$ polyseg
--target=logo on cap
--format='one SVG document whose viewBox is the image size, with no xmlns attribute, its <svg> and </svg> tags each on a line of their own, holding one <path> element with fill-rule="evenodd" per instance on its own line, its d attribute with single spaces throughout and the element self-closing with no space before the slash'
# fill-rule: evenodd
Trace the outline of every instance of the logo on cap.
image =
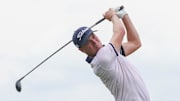
<svg viewBox="0 0 180 101">
<path fill-rule="evenodd" d="M 82 37 L 89 28 L 84 28 L 86 29 L 82 29 L 77 35 L 78 40 L 79 39 L 80 42 L 82 38 Z"/>
<path fill-rule="evenodd" d="M 94 31 L 93 31 L 89 28 L 84 26 L 79 28 L 75 31 L 74 32 L 73 37 L 72 38 L 73 42 L 75 45 L 75 46 L 79 48 L 86 44 L 88 41 L 88 39 L 90 36 Z"/>
</svg>

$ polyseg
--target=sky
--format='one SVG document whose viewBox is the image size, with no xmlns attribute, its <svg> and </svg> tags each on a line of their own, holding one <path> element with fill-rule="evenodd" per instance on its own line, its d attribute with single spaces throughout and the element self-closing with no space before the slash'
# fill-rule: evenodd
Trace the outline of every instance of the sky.
<svg viewBox="0 0 180 101">
<path fill-rule="evenodd" d="M 179 33 L 180 15 L 179 10 L 180 8 L 178 0 L 109 0 L 1 0 L 0 3 L 0 101 L 73 101 L 114 101 L 113 97 L 107 89 L 93 72 L 89 64 L 85 62 L 86 55 L 81 53 L 72 43 L 67 46 L 55 55 L 25 78 L 22 81 L 22 90 L 20 93 L 15 90 L 15 82 L 42 61 L 70 40 L 71 40 L 74 30 L 81 26 L 90 26 L 100 19 L 102 18 L 103 13 L 109 9 L 122 5 L 124 6 L 139 33 L 142 43 L 142 47 L 133 54 L 127 57 L 140 71 L 148 89 L 151 97 L 151 101 L 180 101 L 179 95 L 180 91 L 180 61 L 180 46 Z M 105 45 L 107 44 L 112 34 L 112 24 L 108 21 L 104 21 L 92 29 L 98 30 L 97 34 Z"/>
</svg>

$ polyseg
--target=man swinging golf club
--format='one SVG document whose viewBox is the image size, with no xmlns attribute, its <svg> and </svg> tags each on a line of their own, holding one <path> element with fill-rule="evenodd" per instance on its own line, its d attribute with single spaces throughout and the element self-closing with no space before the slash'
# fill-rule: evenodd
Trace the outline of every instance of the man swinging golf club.
<svg viewBox="0 0 180 101">
<path fill-rule="evenodd" d="M 142 78 L 141 77 L 138 72 L 134 65 L 131 64 L 125 57 L 129 55 L 136 51 L 141 45 L 140 39 L 138 33 L 135 28 L 129 16 L 124 9 L 123 9 L 118 12 L 117 11 L 111 8 L 103 14 L 104 18 L 112 22 L 113 28 L 113 32 L 109 44 L 105 45 L 102 44 L 100 40 L 94 33 L 94 31 L 90 28 L 84 26 L 77 29 L 74 33 L 72 38 L 73 42 L 78 49 L 82 52 L 88 55 L 86 60 L 91 66 L 94 72 L 101 80 L 109 90 L 114 97 L 116 101 L 150 101 L 150 98 L 147 90 Z M 122 43 L 125 34 L 127 34 L 127 41 L 126 43 Z"/>
</svg>

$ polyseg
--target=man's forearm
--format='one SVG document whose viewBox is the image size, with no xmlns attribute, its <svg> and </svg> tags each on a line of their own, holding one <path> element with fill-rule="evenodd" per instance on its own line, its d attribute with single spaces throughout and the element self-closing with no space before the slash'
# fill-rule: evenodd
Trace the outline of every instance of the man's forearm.
<svg viewBox="0 0 180 101">
<path fill-rule="evenodd" d="M 127 14 L 122 18 L 124 19 L 122 19 L 127 31 L 127 39 L 129 42 L 133 42 L 137 44 L 140 44 L 141 46 L 141 43 L 138 33 L 131 20 L 128 14 Z"/>
<path fill-rule="evenodd" d="M 139 48 L 141 47 L 141 43 L 138 33 L 131 20 L 132 19 L 130 19 L 128 14 L 126 14 L 122 19 L 123 22 L 126 28 L 127 34 L 127 42 L 126 42 L 122 44 L 125 52 L 126 57 L 127 56 L 134 52 Z"/>
</svg>

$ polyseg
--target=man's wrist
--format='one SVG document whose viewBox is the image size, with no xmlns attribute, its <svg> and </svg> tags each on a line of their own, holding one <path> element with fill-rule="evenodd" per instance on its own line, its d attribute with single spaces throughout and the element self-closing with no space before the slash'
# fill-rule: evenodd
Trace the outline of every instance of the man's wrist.
<svg viewBox="0 0 180 101">
<path fill-rule="evenodd" d="M 119 16 L 117 14 L 113 14 L 115 15 L 112 15 L 111 20 L 111 22 L 114 18 L 118 18 L 119 20 Z"/>
</svg>

